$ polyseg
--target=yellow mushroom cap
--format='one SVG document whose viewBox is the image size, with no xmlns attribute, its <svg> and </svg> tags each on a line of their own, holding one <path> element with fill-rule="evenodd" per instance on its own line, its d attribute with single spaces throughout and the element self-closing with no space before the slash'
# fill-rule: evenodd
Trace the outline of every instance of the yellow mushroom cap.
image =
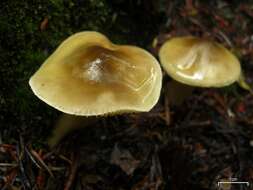
<svg viewBox="0 0 253 190">
<path fill-rule="evenodd" d="M 29 83 L 35 95 L 48 104 L 57 109 L 63 112 L 70 114 L 88 116 L 100 115 L 118 112 L 128 112 L 149 111 L 157 102 L 160 96 L 162 76 L 161 69 L 157 60 L 149 53 L 143 49 L 135 46 L 123 45 L 116 45 L 111 42 L 103 35 L 97 32 L 88 31 L 74 34 L 65 40 L 47 60 L 43 64 L 35 74 L 30 78 Z"/>
<path fill-rule="evenodd" d="M 224 47 L 220 44 L 212 41 L 195 37 L 187 36 L 189 37 L 179 37 L 173 38 L 164 43 L 159 51 L 159 58 L 164 69 L 173 79 L 178 81 L 192 86 L 207 87 L 220 87 L 228 85 L 238 80 L 241 72 L 240 64 L 237 58 Z"/>
</svg>

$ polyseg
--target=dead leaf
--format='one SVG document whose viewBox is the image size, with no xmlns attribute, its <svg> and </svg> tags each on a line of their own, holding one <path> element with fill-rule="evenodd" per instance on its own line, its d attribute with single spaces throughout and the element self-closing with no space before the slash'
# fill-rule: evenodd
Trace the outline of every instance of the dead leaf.
<svg viewBox="0 0 253 190">
<path fill-rule="evenodd" d="M 119 148 L 117 144 L 115 144 L 114 148 L 111 154 L 111 159 L 110 163 L 118 166 L 128 175 L 129 175 L 133 174 L 134 170 L 139 166 L 140 161 L 135 159 L 132 155 L 128 150 L 120 149 Z"/>
</svg>

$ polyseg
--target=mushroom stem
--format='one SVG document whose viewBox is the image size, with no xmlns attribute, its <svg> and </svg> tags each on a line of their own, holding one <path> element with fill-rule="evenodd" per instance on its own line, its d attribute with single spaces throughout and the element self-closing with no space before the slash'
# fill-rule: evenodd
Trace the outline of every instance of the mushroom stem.
<svg viewBox="0 0 253 190">
<path fill-rule="evenodd" d="M 67 114 L 62 114 L 59 118 L 56 124 L 51 136 L 49 137 L 47 141 L 50 148 L 52 148 L 58 144 L 69 132 L 94 124 L 98 119 L 97 117 L 85 117 Z"/>
<path fill-rule="evenodd" d="M 246 83 L 245 77 L 242 71 L 239 78 L 237 81 L 238 85 L 245 90 L 249 91 L 252 95 L 253 94 L 253 90 L 247 82 Z"/>
<path fill-rule="evenodd" d="M 168 82 L 168 89 L 166 93 L 169 104 L 169 105 L 173 105 L 178 106 L 182 104 L 185 99 L 191 95 L 194 89 L 194 87 L 193 86 L 189 86 L 182 83 L 180 83 L 174 80 L 172 80 Z"/>
</svg>

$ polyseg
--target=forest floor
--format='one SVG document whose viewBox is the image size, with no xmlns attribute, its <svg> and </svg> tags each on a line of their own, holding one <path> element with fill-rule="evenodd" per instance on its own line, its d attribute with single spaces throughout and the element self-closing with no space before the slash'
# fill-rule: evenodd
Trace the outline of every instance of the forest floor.
<svg viewBox="0 0 253 190">
<path fill-rule="evenodd" d="M 229 190 L 244 190 L 253 189 L 253 96 L 250 92 L 239 87 L 236 83 L 224 88 L 197 88 L 178 106 L 169 105 L 168 96 L 171 90 L 170 84 L 171 78 L 164 73 L 163 86 L 160 100 L 151 112 L 107 117 L 102 118 L 93 125 L 71 132 L 53 149 L 49 148 L 46 141 L 61 113 L 38 99 L 29 88 L 28 81 L 31 76 L 62 41 L 75 32 L 87 30 L 94 30 L 106 34 L 114 43 L 137 45 L 150 51 L 156 56 L 160 46 L 170 37 L 190 35 L 208 36 L 227 47 L 239 58 L 247 83 L 253 88 L 253 1 L 232 1 L 218 0 L 206 2 L 198 0 L 173 1 L 159 0 L 155 1 L 97 0 L 70 1 L 58 0 L 38 0 L 32 4 L 27 1 L 14 1 L 1 0 L 0 5 L 0 80 L 1 84 L 0 97 L 0 188 L 7 190 L 29 189 L 57 190 L 80 189 L 95 190 L 210 190 L 222 189 Z M 217 182 L 230 180 L 248 182 L 250 186 L 243 184 L 217 186 Z"/>
</svg>

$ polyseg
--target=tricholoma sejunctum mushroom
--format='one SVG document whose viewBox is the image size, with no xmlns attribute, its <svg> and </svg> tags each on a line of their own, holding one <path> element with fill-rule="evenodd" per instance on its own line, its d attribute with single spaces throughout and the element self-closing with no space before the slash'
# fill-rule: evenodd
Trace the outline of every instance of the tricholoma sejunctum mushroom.
<svg viewBox="0 0 253 190">
<path fill-rule="evenodd" d="M 191 86 L 204 87 L 222 87 L 231 84 L 239 79 L 241 73 L 241 69 L 240 64 L 238 59 L 224 47 L 220 44 L 216 42 L 207 39 L 199 38 L 191 36 L 185 37 L 176 37 L 169 40 L 163 44 L 159 52 L 159 57 L 162 65 L 166 72 L 175 80 L 180 82 Z"/>
<path fill-rule="evenodd" d="M 119 45 L 113 44 L 108 38 L 97 32 L 87 31 L 74 34 L 65 40 L 30 79 L 29 83 L 35 95 L 48 104 L 61 111 L 70 114 L 77 115 L 90 116 L 99 115 L 122 112 L 133 112 L 148 111 L 157 103 L 160 94 L 162 78 L 161 70 L 158 61 L 152 55 L 145 50 L 135 46 L 125 45 Z"/>
</svg>

